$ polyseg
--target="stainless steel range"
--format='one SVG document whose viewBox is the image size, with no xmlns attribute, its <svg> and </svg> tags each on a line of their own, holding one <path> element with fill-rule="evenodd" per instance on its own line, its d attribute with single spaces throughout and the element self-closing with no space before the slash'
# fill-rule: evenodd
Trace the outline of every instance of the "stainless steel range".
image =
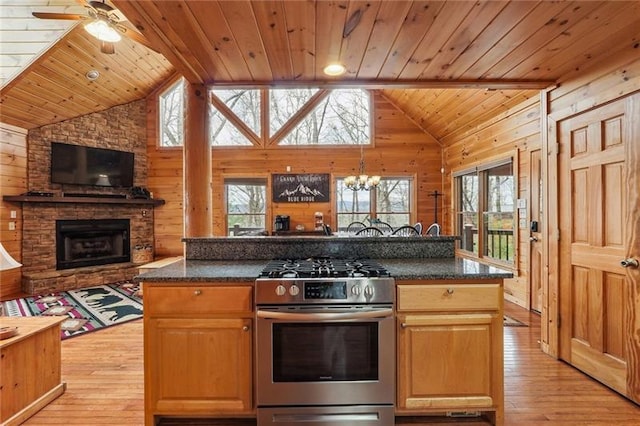
<svg viewBox="0 0 640 426">
<path fill-rule="evenodd" d="M 256 282 L 256 356 L 258 425 L 350 426 L 394 425 L 395 371 L 395 329 L 393 311 L 395 284 L 389 273 L 375 261 L 367 259 L 352 259 L 313 258 L 271 261 Z"/>
</svg>

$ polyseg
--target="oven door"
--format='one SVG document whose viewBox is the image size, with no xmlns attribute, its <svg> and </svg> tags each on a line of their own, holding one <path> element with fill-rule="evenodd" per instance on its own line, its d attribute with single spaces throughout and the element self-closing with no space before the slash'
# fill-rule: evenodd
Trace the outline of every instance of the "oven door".
<svg viewBox="0 0 640 426">
<path fill-rule="evenodd" d="M 395 331 L 392 306 L 368 306 L 350 307 L 305 305 L 296 307 L 258 307 L 256 356 L 257 362 L 257 406 L 393 404 L 395 396 Z"/>
</svg>

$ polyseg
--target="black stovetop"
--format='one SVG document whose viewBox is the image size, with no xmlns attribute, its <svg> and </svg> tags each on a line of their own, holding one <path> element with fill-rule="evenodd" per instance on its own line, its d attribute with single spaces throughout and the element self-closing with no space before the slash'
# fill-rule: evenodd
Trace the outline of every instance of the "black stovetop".
<svg viewBox="0 0 640 426">
<path fill-rule="evenodd" d="M 280 259 L 270 261 L 260 274 L 260 278 L 325 278 L 362 277 L 389 277 L 390 273 L 376 261 L 372 259 L 351 259 L 319 257 L 304 259 Z"/>
</svg>

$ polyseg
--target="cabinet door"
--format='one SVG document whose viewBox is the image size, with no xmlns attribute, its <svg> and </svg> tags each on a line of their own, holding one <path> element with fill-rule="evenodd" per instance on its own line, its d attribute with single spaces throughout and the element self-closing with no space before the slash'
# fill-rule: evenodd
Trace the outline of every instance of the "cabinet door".
<svg viewBox="0 0 640 426">
<path fill-rule="evenodd" d="M 502 366 L 501 360 L 495 360 L 492 342 L 501 337 L 495 336 L 497 313 L 478 313 L 480 314 L 430 315 L 398 315 L 398 409 L 425 411 L 492 408 L 498 403 L 494 398 L 498 390 L 492 384 L 494 369 Z"/>
<path fill-rule="evenodd" d="M 151 318 L 145 324 L 146 332 L 145 351 L 152 356 L 146 357 L 146 391 L 149 397 L 146 411 L 157 415 L 242 414 L 252 411 L 252 320 L 247 318 L 223 319 L 175 319 Z"/>
</svg>

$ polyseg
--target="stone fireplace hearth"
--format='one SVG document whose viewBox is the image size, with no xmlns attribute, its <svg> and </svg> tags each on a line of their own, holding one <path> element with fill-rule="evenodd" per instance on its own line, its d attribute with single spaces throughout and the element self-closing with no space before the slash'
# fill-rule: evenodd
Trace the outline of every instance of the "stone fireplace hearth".
<svg viewBox="0 0 640 426">
<path fill-rule="evenodd" d="M 22 289 L 25 293 L 40 294 L 111 283 L 130 279 L 137 274 L 137 265 L 131 262 L 130 252 L 135 245 L 153 245 L 153 215 L 147 213 L 152 207 L 126 204 L 106 204 L 39 202 L 41 203 L 25 203 L 23 209 L 23 271 Z M 112 259 L 114 263 L 93 265 L 83 264 L 81 260 L 65 269 L 59 269 L 56 248 L 57 222 L 77 221 L 81 224 L 102 223 L 115 218 L 129 223 L 128 238 L 122 255 Z M 105 232 L 99 232 L 101 237 L 105 236 Z"/>
</svg>

